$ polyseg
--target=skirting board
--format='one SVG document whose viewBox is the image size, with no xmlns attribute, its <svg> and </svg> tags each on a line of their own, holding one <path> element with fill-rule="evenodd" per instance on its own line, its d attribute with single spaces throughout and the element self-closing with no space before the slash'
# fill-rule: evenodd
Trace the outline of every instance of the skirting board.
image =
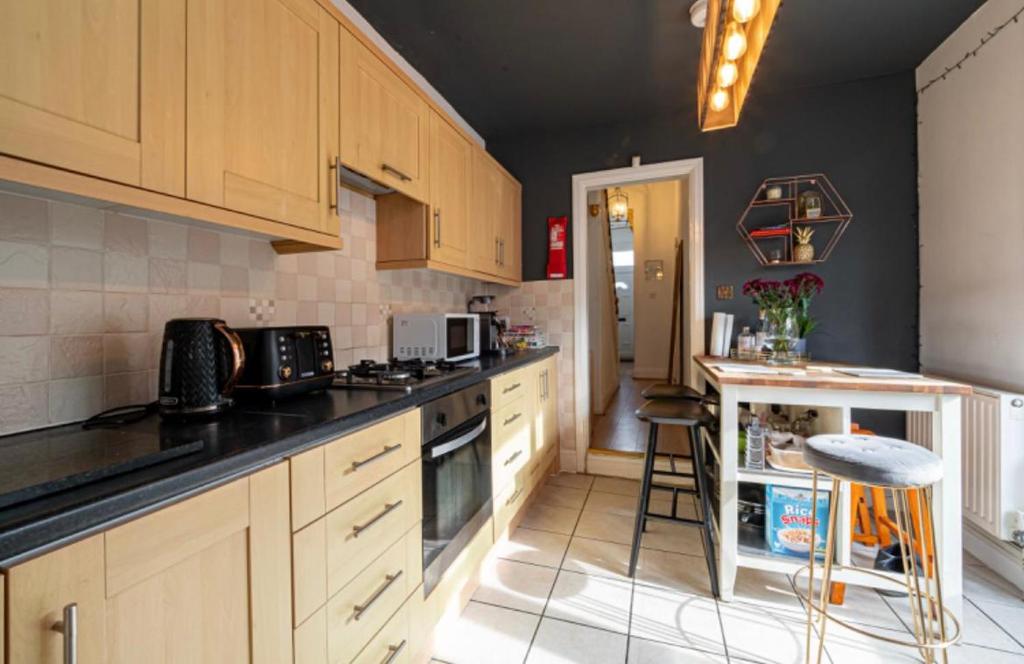
<svg viewBox="0 0 1024 664">
<path fill-rule="evenodd" d="M 995 539 L 964 519 L 963 538 L 964 549 L 983 563 L 987 567 L 1012 584 L 1021 592 L 1024 600 L 1024 550 L 1014 544 Z"/>
<path fill-rule="evenodd" d="M 588 474 L 641 480 L 643 468 L 643 456 L 639 454 L 633 454 L 617 452 L 596 451 L 592 449 L 587 454 Z M 677 469 L 684 472 L 689 472 L 690 468 L 688 461 L 677 458 Z M 656 468 L 660 470 L 670 470 L 667 458 L 659 458 L 656 462 Z M 663 477 L 659 477 L 658 483 L 669 483 L 678 482 L 678 480 L 667 480 Z"/>
</svg>

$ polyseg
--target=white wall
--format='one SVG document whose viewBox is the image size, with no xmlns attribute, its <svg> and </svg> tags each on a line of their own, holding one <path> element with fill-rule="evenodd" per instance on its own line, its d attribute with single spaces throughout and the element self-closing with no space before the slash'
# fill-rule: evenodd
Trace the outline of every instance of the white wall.
<svg viewBox="0 0 1024 664">
<path fill-rule="evenodd" d="M 1024 21 L 1013 23 L 959 68 L 918 97 L 921 295 L 921 364 L 926 371 L 1012 390 L 1024 390 L 1024 196 Z M 989 0 L 917 68 L 918 88 L 976 47 L 984 35 L 1019 9 L 1019 0 Z"/>
<path fill-rule="evenodd" d="M 685 209 L 681 204 L 683 197 L 680 180 L 672 180 L 625 188 L 634 212 L 634 240 L 635 256 L 634 279 L 634 377 L 664 380 L 667 376 L 669 358 L 675 252 L 677 241 L 683 236 Z M 663 280 L 646 279 L 645 262 L 649 260 L 663 261 L 664 276 Z"/>
</svg>

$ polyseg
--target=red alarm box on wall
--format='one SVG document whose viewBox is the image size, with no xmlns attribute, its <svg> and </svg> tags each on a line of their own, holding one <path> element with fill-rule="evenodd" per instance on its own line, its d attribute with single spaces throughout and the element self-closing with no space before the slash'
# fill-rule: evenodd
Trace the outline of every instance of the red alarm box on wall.
<svg viewBox="0 0 1024 664">
<path fill-rule="evenodd" d="M 547 279 L 565 279 L 567 275 L 566 241 L 568 221 L 568 216 L 549 217 L 547 221 L 548 225 L 548 252 Z"/>
</svg>

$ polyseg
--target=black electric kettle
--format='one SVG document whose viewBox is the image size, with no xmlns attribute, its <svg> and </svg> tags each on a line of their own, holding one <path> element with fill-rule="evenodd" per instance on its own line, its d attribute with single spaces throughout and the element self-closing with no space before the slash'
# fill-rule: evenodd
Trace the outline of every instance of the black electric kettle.
<svg viewBox="0 0 1024 664">
<path fill-rule="evenodd" d="M 161 355 L 159 381 L 159 413 L 165 417 L 186 417 L 216 414 L 232 406 L 231 394 L 244 366 L 244 351 L 240 338 L 222 319 L 172 319 L 165 324 Z"/>
</svg>

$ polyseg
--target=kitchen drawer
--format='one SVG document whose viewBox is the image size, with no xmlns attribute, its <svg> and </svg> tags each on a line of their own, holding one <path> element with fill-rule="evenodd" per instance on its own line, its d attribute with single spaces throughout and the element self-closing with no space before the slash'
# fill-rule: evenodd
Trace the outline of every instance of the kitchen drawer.
<svg viewBox="0 0 1024 664">
<path fill-rule="evenodd" d="M 325 506 L 328 511 L 350 499 L 420 456 L 420 416 L 418 408 L 327 444 L 324 449 L 324 474 Z"/>
<path fill-rule="evenodd" d="M 532 383 L 529 373 L 532 367 L 529 367 L 510 372 L 491 379 L 491 405 L 493 411 L 502 408 L 513 400 L 528 393 Z"/>
<path fill-rule="evenodd" d="M 519 472 L 525 468 L 530 460 L 530 438 L 528 426 L 520 426 L 518 431 L 511 434 L 501 446 L 492 449 L 492 487 L 494 491 L 499 491 Z"/>
<path fill-rule="evenodd" d="M 378 484 L 293 535 L 293 596 L 296 624 L 302 622 L 324 603 L 327 597 L 338 591 L 372 562 L 401 535 L 421 520 L 421 469 L 418 459 Z"/>
<path fill-rule="evenodd" d="M 421 537 L 420 526 L 417 525 L 375 559 L 373 563 L 360 573 L 328 601 L 326 618 L 329 661 L 333 663 L 350 662 L 386 623 L 417 586 L 422 575 L 422 561 L 412 553 L 420 550 L 418 543 Z"/>
<path fill-rule="evenodd" d="M 326 515 L 327 591 L 329 596 L 346 584 L 361 570 L 372 562 L 395 540 L 397 535 L 420 523 L 422 515 L 422 476 L 421 465 L 418 460 Z"/>
<path fill-rule="evenodd" d="M 531 445 L 531 419 L 532 413 L 531 402 L 524 397 L 513 400 L 501 409 L 492 410 L 492 425 L 491 429 L 492 443 L 492 459 L 496 464 L 506 460 L 505 447 L 521 444 L 525 444 L 528 452 Z"/>
<path fill-rule="evenodd" d="M 412 656 L 410 640 L 410 604 L 413 600 L 409 599 L 400 608 L 354 660 L 352 664 L 407 664 L 412 661 Z"/>
<path fill-rule="evenodd" d="M 524 469 L 519 472 L 495 495 L 494 506 L 494 533 L 495 539 L 499 538 L 509 524 L 511 520 L 525 504 L 530 492 L 528 471 Z"/>
</svg>

